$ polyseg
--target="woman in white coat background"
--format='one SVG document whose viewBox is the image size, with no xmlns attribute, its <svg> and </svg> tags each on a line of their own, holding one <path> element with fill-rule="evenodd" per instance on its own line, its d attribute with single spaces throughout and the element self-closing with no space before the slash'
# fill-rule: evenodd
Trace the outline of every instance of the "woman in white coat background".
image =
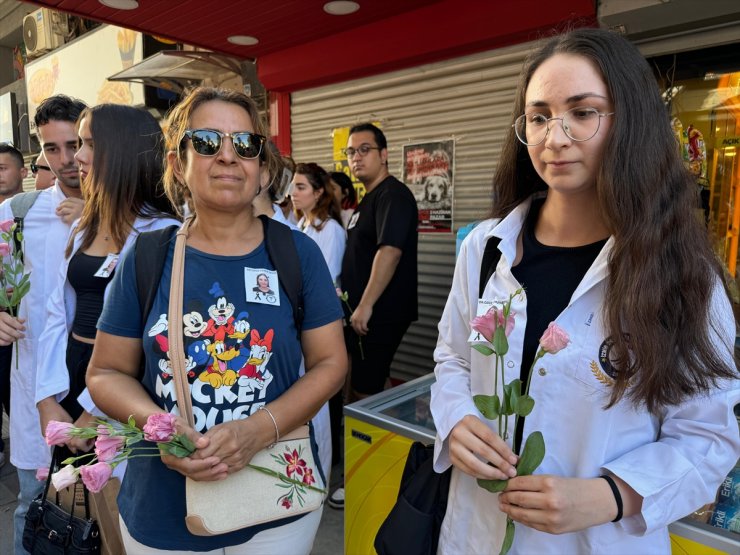
<svg viewBox="0 0 740 555">
<path fill-rule="evenodd" d="M 333 191 L 334 185 L 331 181 L 327 172 L 315 163 L 298 163 L 293 178 L 293 187 L 291 196 L 294 207 L 302 216 L 297 224 L 299 228 L 317 243 L 329 268 L 332 280 L 339 287 L 342 260 L 346 245 L 346 233 L 342 224 L 340 206 Z"/>
<path fill-rule="evenodd" d="M 526 62 L 515 101 L 514 124 L 507 134 L 494 180 L 492 217 L 476 227 L 462 244 L 448 301 L 440 324 L 431 407 L 437 431 L 434 468 L 439 472 L 453 466 L 447 511 L 440 534 L 439 554 L 499 553 L 509 516 L 516 524 L 511 553 L 560 553 L 579 554 L 671 553 L 667 525 L 713 500 L 717 489 L 740 455 L 740 440 L 733 408 L 740 400 L 733 350 L 736 325 L 722 279 L 722 268 L 696 215 L 695 185 L 684 168 L 654 76 L 638 50 L 614 32 L 584 28 L 551 39 Z M 482 297 L 499 305 L 524 286 L 512 302 L 515 324 L 508 338 L 507 376 L 527 380 L 532 362 L 536 360 L 529 392 L 536 404 L 515 433 L 498 435 L 498 428 L 477 410 L 472 395 L 493 393 L 493 360 L 470 347 L 470 323 L 478 314 L 479 279 L 484 248 L 491 236 L 497 239 L 500 259 Z M 518 446 L 534 431 L 542 431 L 546 448 L 544 460 L 532 476 L 516 476 Z M 538 341 L 551 320 L 568 333 L 571 343 L 560 353 L 535 360 Z M 498 495 L 479 487 L 475 479 L 508 479 L 506 490 Z M 512 417 L 507 430 L 515 431 Z"/>
<path fill-rule="evenodd" d="M 79 147 L 75 156 L 79 164 L 85 204 L 81 218 L 73 228 L 64 261 L 59 271 L 57 286 L 47 304 L 47 323 L 40 339 L 40 361 L 36 392 L 42 432 L 50 420 L 77 422 L 77 426 L 86 426 L 91 420 L 92 403 L 85 390 L 85 376 L 96 335 L 95 326 L 102 310 L 104 298 L 120 257 L 134 242 L 139 233 L 180 223 L 174 216 L 174 208 L 165 195 L 162 182 L 164 148 L 162 132 L 156 119 L 145 110 L 120 105 L 102 104 L 83 111 L 78 122 Z M 70 447 L 83 447 L 84 440 L 74 439 L 70 441 Z M 85 395 L 79 403 L 77 398 L 84 390 Z"/>
</svg>

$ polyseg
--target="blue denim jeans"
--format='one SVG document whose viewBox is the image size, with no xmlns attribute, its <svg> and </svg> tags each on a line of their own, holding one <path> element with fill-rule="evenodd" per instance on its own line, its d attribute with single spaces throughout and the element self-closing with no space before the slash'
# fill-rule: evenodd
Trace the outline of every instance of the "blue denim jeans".
<svg viewBox="0 0 740 555">
<path fill-rule="evenodd" d="M 31 555 L 22 547 L 22 539 L 25 522 L 25 516 L 31 503 L 44 489 L 45 483 L 37 480 L 35 470 L 27 470 L 17 469 L 19 485 L 19 491 L 17 508 L 14 513 L 14 537 L 15 555 Z"/>
</svg>

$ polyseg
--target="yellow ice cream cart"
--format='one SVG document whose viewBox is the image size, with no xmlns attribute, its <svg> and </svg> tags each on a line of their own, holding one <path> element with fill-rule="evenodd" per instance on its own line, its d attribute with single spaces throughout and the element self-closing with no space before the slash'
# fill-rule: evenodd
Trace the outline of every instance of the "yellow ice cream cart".
<svg viewBox="0 0 740 555">
<path fill-rule="evenodd" d="M 362 555 L 375 554 L 373 543 L 378 529 L 394 504 L 409 448 L 413 441 L 434 443 L 435 432 L 430 410 L 430 389 L 435 375 L 430 374 L 345 407 L 345 555 Z M 689 519 L 684 519 L 671 525 L 672 555 L 740 555 L 740 534 Z"/>
</svg>

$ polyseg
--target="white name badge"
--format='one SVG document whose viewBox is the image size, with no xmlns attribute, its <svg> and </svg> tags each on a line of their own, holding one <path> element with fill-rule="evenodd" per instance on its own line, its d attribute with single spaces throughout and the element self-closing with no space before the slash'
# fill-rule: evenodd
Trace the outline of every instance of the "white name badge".
<svg viewBox="0 0 740 555">
<path fill-rule="evenodd" d="M 355 211 L 352 215 L 348 223 L 347 229 L 351 229 L 354 228 L 360 215 L 360 211 Z"/>
<path fill-rule="evenodd" d="M 496 304 L 500 305 L 502 302 L 490 299 L 479 299 L 478 302 L 476 312 L 476 316 L 481 316 L 487 313 L 490 308 Z M 472 329 L 468 341 L 469 342 L 477 343 L 482 342 L 487 342 L 487 340 L 478 332 Z"/>
<path fill-rule="evenodd" d="M 246 301 L 254 303 L 276 306 L 280 306 L 280 296 L 278 284 L 278 275 L 276 271 L 262 268 L 244 268 L 245 279 Z"/>
<path fill-rule="evenodd" d="M 112 274 L 114 270 L 117 265 L 120 255 L 116 253 L 109 253 L 105 260 L 93 276 L 103 278 L 108 278 Z"/>
</svg>

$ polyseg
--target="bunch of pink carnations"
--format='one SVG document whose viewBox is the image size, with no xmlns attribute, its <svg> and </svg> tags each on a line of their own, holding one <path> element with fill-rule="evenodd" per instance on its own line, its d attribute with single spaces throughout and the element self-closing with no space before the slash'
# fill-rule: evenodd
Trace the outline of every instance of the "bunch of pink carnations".
<svg viewBox="0 0 740 555">
<path fill-rule="evenodd" d="M 64 466 L 52 475 L 52 483 L 57 490 L 70 486 L 80 478 L 88 490 L 95 493 L 100 491 L 109 480 L 116 466 L 127 459 L 144 456 L 160 456 L 163 452 L 180 457 L 188 456 L 195 451 L 195 446 L 186 435 L 176 433 L 175 416 L 167 413 L 157 413 L 149 416 L 142 430 L 137 427 L 132 416 L 127 423 L 113 423 L 99 419 L 95 427 L 76 427 L 71 423 L 55 421 L 50 421 L 47 427 L 45 439 L 48 445 L 63 445 L 73 438 L 94 439 L 94 451 L 75 457 L 70 457 L 61 462 Z M 38 469 L 37 478 L 45 480 L 49 472 L 45 469 Z M 156 443 L 156 447 L 137 445 L 143 440 Z M 85 461 L 84 465 L 74 466 L 76 461 Z"/>
<path fill-rule="evenodd" d="M 4 308 L 12 316 L 17 317 L 20 302 L 30 289 L 30 273 L 25 273 L 22 251 L 19 247 L 23 241 L 23 234 L 17 223 L 11 218 L 0 222 L 0 255 L 2 264 L 0 270 L 0 308 Z M 16 357 L 15 364 L 18 369 L 18 346 L 16 341 Z"/>
<path fill-rule="evenodd" d="M 168 413 L 157 413 L 149 416 L 142 429 L 138 428 L 133 417 L 129 417 L 127 423 L 110 422 L 99 419 L 95 427 L 76 427 L 71 423 L 51 421 L 47 426 L 45 439 L 48 445 L 63 445 L 73 438 L 94 440 L 94 451 L 60 461 L 64 466 L 52 475 L 51 479 L 56 491 L 74 484 L 80 478 L 88 490 L 94 493 L 100 492 L 110 478 L 115 467 L 122 462 L 131 458 L 159 456 L 167 454 L 182 458 L 191 455 L 196 449 L 192 441 L 185 435 L 176 433 L 176 417 Z M 294 451 L 272 456 L 286 470 L 282 472 L 249 463 L 250 468 L 279 479 L 282 486 L 290 489 L 283 505 L 289 508 L 295 494 L 299 496 L 306 488 L 325 494 L 326 490 L 312 486 L 315 480 L 311 469 L 305 469 L 306 462 L 300 459 L 300 453 Z M 36 477 L 40 480 L 47 480 L 48 469 L 37 469 Z M 154 442 L 156 446 L 136 445 L 143 440 Z M 77 461 L 85 461 L 80 466 L 74 466 Z"/>
<path fill-rule="evenodd" d="M 523 289 L 518 289 L 499 307 L 494 305 L 484 314 L 473 319 L 470 323 L 472 330 L 478 334 L 471 346 L 485 356 L 494 356 L 494 387 L 492 395 L 474 395 L 474 403 L 483 416 L 490 420 L 497 420 L 499 437 L 508 438 L 508 416 L 515 415 L 514 429 L 516 430 L 519 419 L 531 414 L 536 402 L 529 394 L 531 379 L 536 363 L 547 354 L 554 355 L 566 347 L 570 341 L 568 333 L 552 321 L 538 342 L 540 346 L 532 363 L 526 385 L 523 390 L 521 380 L 517 378 L 506 384 L 504 357 L 509 349 L 508 338 L 515 327 L 515 312 L 511 308 L 513 299 L 523 293 Z M 545 455 L 545 442 L 541 431 L 534 431 L 527 437 L 516 466 L 518 476 L 531 475 L 541 463 Z M 478 486 L 494 493 L 502 492 L 506 487 L 508 480 L 497 480 L 477 479 Z M 500 555 L 505 555 L 511 547 L 514 538 L 515 526 L 513 520 L 507 516 L 506 532 Z M 498 395 L 499 375 L 503 386 L 503 400 Z M 485 341 L 477 341 L 481 336 Z"/>
</svg>

